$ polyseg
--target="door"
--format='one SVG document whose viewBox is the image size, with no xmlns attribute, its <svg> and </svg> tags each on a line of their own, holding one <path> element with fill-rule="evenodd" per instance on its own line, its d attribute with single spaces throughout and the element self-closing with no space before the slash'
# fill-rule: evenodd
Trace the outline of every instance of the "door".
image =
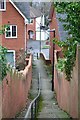
<svg viewBox="0 0 80 120">
<path fill-rule="evenodd" d="M 33 39 L 34 33 L 34 32 L 30 30 L 28 31 L 29 37 L 29 39 Z"/>
</svg>

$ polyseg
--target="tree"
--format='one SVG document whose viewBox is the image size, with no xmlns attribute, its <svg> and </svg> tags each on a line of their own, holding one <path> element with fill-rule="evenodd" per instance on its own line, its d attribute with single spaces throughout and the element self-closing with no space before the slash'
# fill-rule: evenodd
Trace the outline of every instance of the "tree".
<svg viewBox="0 0 80 120">
<path fill-rule="evenodd" d="M 68 16 L 64 19 L 60 19 L 63 21 L 66 23 L 68 24 L 64 24 L 65 31 L 66 30 L 70 31 L 68 33 L 72 35 L 73 38 L 79 42 L 80 42 L 80 31 L 79 33 L 80 27 L 80 2 L 63 2 L 61 3 L 57 3 L 55 4 L 57 9 L 57 12 L 60 13 L 64 13 Z"/>
<path fill-rule="evenodd" d="M 66 14 L 66 16 L 63 20 L 63 18 L 60 18 L 60 21 L 65 22 L 64 25 L 64 30 L 67 30 L 69 35 L 71 36 L 67 38 L 66 41 L 62 42 L 62 41 L 53 40 L 53 42 L 57 44 L 61 47 L 62 47 L 63 52 L 65 60 L 64 64 L 64 68 L 66 75 L 66 77 L 69 81 L 72 77 L 71 72 L 72 74 L 73 66 L 75 65 L 76 55 L 76 49 L 77 43 L 80 43 L 80 2 L 63 2 L 59 3 L 57 2 L 54 4 L 56 9 L 57 9 L 57 12 L 62 14 Z M 68 49 L 64 50 L 65 46 L 66 48 Z"/>
</svg>

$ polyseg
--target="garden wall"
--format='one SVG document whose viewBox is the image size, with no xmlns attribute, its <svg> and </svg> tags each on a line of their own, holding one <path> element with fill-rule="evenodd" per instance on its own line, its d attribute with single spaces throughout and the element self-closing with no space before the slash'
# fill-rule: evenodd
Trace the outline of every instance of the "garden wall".
<svg viewBox="0 0 80 120">
<path fill-rule="evenodd" d="M 0 82 L 0 120 L 1 120 L 2 116 L 2 84 Z"/>
<path fill-rule="evenodd" d="M 67 81 L 65 78 L 65 75 L 62 71 L 62 73 L 56 69 L 56 66 L 55 69 L 54 84 L 55 91 L 57 96 L 57 100 L 60 107 L 61 108 L 68 113 L 69 113 L 72 118 L 79 118 L 80 120 L 80 46 L 78 46 L 77 49 L 76 59 L 75 66 L 72 73 L 72 77 L 71 81 Z M 57 63 L 57 59 L 56 54 L 55 52 L 55 64 Z"/>
<path fill-rule="evenodd" d="M 28 91 L 29 93 L 32 77 L 32 56 L 30 55 L 31 56 L 27 59 L 25 60 L 29 61 L 28 64 L 23 71 L 19 72 L 18 72 L 11 70 L 10 73 L 9 72 L 3 81 L 2 84 L 2 117 L 5 118 L 14 118 L 16 114 L 17 113 L 22 109 L 24 108 L 28 99 Z M 1 97 L 1 93 L 0 95 Z"/>
<path fill-rule="evenodd" d="M 45 55 L 42 53 L 40 53 L 40 58 L 44 60 L 42 61 L 44 61 L 46 65 L 50 65 L 51 64 L 51 60 L 47 59 Z"/>
</svg>

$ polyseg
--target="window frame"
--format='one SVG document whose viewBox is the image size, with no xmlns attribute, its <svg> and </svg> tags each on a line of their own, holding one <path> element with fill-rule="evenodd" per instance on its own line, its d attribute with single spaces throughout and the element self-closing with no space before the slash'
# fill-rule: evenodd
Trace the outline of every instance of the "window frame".
<svg viewBox="0 0 80 120">
<path fill-rule="evenodd" d="M 33 24 L 34 20 L 35 19 L 30 18 L 28 21 L 28 24 Z M 32 21 L 32 22 L 31 23 L 31 21 Z"/>
<path fill-rule="evenodd" d="M 11 36 L 9 37 L 6 36 L 6 28 L 5 31 L 5 38 L 10 39 L 8 38 L 13 38 L 11 39 L 16 38 L 17 38 L 17 25 L 10 25 L 10 30 Z M 16 26 L 16 36 L 12 36 L 12 26 Z"/>
<path fill-rule="evenodd" d="M 30 24 L 33 24 L 33 19 L 30 19 Z M 31 23 L 31 21 L 32 21 L 32 22 Z"/>
<path fill-rule="evenodd" d="M 4 9 L 1 9 L 0 7 L 0 11 L 6 11 L 6 0 L 4 0 Z"/>
</svg>

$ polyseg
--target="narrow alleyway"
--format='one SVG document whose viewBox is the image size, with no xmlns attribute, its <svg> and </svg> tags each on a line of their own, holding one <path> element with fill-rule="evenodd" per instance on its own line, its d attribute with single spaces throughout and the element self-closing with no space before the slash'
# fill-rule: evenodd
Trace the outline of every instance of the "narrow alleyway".
<svg viewBox="0 0 80 120">
<path fill-rule="evenodd" d="M 66 113 L 59 108 L 57 102 L 55 98 L 55 94 L 51 89 L 51 85 L 52 87 L 51 83 L 51 79 L 48 75 L 46 71 L 45 65 L 43 61 L 44 60 L 38 59 L 38 61 L 36 57 L 34 57 L 33 63 L 33 67 L 32 72 L 33 70 L 32 77 L 32 82 L 31 89 L 29 93 L 29 101 L 31 101 L 37 96 L 38 92 L 38 74 L 39 72 L 41 76 L 40 79 L 41 77 L 40 84 L 41 94 L 41 98 L 40 103 L 41 101 L 41 106 L 39 107 L 41 107 L 38 113 L 37 119 L 38 118 L 50 118 L 54 119 L 52 118 L 58 118 L 56 119 L 61 118 L 68 118 L 70 117 L 66 114 L 68 113 Z M 28 107 L 27 105 L 24 110 L 19 114 L 17 118 L 24 118 L 25 115 L 27 111 Z"/>
<path fill-rule="evenodd" d="M 48 76 L 45 69 L 44 64 L 42 60 L 36 60 L 38 59 L 34 60 L 33 65 L 34 63 L 33 72 L 34 73 L 33 76 L 34 77 L 33 79 L 34 81 L 32 83 L 32 88 L 31 92 L 32 90 L 31 94 L 36 95 L 36 90 L 34 90 L 38 88 L 36 87 L 37 81 L 36 82 L 35 78 L 39 78 L 35 75 L 38 75 L 39 72 L 41 75 L 41 79 L 40 83 L 41 87 L 42 104 L 42 108 L 38 115 L 38 118 L 69 118 L 69 116 L 63 111 L 58 107 L 57 102 L 55 98 L 54 92 L 51 90 L 51 80 Z M 36 68 L 36 72 L 34 72 L 34 68 Z"/>
</svg>

